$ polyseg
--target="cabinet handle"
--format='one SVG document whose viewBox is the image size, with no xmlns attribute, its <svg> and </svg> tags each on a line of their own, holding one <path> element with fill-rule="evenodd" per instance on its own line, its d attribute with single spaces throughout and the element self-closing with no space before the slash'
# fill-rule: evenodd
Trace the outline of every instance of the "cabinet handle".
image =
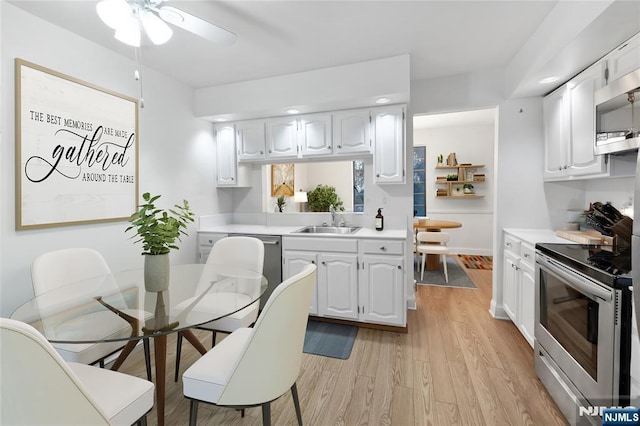
<svg viewBox="0 0 640 426">
<path fill-rule="evenodd" d="M 261 149 L 260 154 L 264 154 L 264 153 Z"/>
<path fill-rule="evenodd" d="M 524 256 L 525 258 L 529 258 L 530 257 L 528 253 L 525 253 Z"/>
<path fill-rule="evenodd" d="M 324 261 L 321 262 L 322 265 L 326 265 L 326 262 Z"/>
<path fill-rule="evenodd" d="M 337 148 L 340 149 L 342 148 L 341 145 L 338 145 Z"/>
<path fill-rule="evenodd" d="M 315 264 L 315 261 L 313 260 L 310 262 L 313 264 Z"/>
<path fill-rule="evenodd" d="M 380 177 L 380 174 L 376 174 L 376 177 Z"/>
<path fill-rule="evenodd" d="M 272 150 L 268 150 L 268 153 L 272 153 Z"/>
<path fill-rule="evenodd" d="M 386 251 L 388 249 L 384 246 L 381 246 L 379 249 L 382 251 Z"/>
<path fill-rule="evenodd" d="M 513 245 L 511 243 L 507 242 L 506 245 L 507 247 L 511 247 Z"/>
<path fill-rule="evenodd" d="M 399 265 L 398 264 L 397 269 L 401 269 L 400 270 L 403 268 Z"/>
</svg>

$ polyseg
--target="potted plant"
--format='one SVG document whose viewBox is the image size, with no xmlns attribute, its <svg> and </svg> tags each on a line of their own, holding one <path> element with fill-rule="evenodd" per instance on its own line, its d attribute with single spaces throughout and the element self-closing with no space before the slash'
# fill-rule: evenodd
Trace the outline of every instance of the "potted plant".
<svg viewBox="0 0 640 426">
<path fill-rule="evenodd" d="M 183 205 L 174 205 L 175 209 L 164 210 L 155 206 L 155 202 L 159 199 L 160 195 L 153 196 L 147 192 L 142 195 L 144 203 L 138 206 L 138 210 L 131 215 L 129 219 L 131 225 L 125 229 L 125 233 L 134 228 L 139 239 L 134 240 L 143 244 L 145 288 L 149 291 L 163 291 L 167 289 L 169 280 L 169 253 L 171 249 L 177 249 L 176 240 L 180 241 L 180 235 L 188 235 L 185 231 L 188 222 L 194 222 L 195 214 L 191 211 L 187 200 L 183 200 Z"/>
<path fill-rule="evenodd" d="M 308 211 L 313 212 L 329 212 L 329 206 L 333 205 L 336 210 L 340 211 L 344 211 L 343 203 L 336 191 L 335 187 L 326 185 L 318 185 L 316 188 L 308 192 L 307 197 L 308 201 Z"/>
<path fill-rule="evenodd" d="M 474 192 L 474 187 L 473 185 L 469 183 L 465 183 L 463 186 L 463 192 L 466 194 L 473 194 Z"/>
<path fill-rule="evenodd" d="M 279 195 L 276 200 L 276 204 L 278 208 L 279 212 L 283 212 L 283 209 L 286 205 L 286 199 L 284 195 Z"/>
</svg>

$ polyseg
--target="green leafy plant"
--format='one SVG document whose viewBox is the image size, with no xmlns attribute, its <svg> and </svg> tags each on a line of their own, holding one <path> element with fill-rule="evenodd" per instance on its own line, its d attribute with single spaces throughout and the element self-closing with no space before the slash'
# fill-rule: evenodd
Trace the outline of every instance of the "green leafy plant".
<svg viewBox="0 0 640 426">
<path fill-rule="evenodd" d="M 284 207 L 285 207 L 287 202 L 285 196 L 283 195 L 279 195 L 276 200 L 276 204 L 279 210 L 279 212 L 282 212 Z"/>
<path fill-rule="evenodd" d="M 465 183 L 463 186 L 463 189 L 467 189 L 471 190 L 475 187 L 473 185 L 469 183 Z"/>
<path fill-rule="evenodd" d="M 458 175 L 456 174 L 447 174 L 446 180 L 449 181 L 457 181 L 458 179 Z"/>
<path fill-rule="evenodd" d="M 175 209 L 164 210 L 156 207 L 154 203 L 160 198 L 160 195 L 151 196 L 147 191 L 142 197 L 145 203 L 140 205 L 137 211 L 132 214 L 129 219 L 131 225 L 125 229 L 125 233 L 134 228 L 139 238 L 134 242 L 142 242 L 143 248 L 143 255 L 156 255 L 169 253 L 171 249 L 178 249 L 178 246 L 174 244 L 176 240 L 180 241 L 180 235 L 188 235 L 185 231 L 188 222 L 194 222 L 195 214 L 191 211 L 187 200 L 183 200 L 183 205 L 174 205 Z"/>
<path fill-rule="evenodd" d="M 319 185 L 307 193 L 308 203 L 308 211 L 313 212 L 329 212 L 329 205 L 333 205 L 336 210 L 340 211 L 344 211 L 343 203 L 336 191 L 335 187 L 326 185 Z"/>
</svg>

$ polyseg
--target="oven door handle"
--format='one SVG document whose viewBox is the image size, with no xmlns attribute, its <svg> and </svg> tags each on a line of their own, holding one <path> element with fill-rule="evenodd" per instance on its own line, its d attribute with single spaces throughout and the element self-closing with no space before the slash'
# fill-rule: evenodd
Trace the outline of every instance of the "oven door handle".
<svg viewBox="0 0 640 426">
<path fill-rule="evenodd" d="M 576 290 L 588 296 L 595 296 L 607 302 L 612 301 L 612 293 L 594 283 L 583 278 L 576 274 L 572 274 L 568 272 L 563 268 L 554 264 L 554 262 L 547 258 L 540 256 L 539 255 L 537 261 L 541 268 L 569 285 Z"/>
</svg>

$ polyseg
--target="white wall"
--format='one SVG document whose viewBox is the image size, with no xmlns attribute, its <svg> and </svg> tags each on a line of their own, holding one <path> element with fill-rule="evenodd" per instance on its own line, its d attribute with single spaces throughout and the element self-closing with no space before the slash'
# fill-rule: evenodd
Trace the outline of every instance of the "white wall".
<svg viewBox="0 0 640 426">
<path fill-rule="evenodd" d="M 1 192 L 0 227 L 0 257 L 3 267 L 0 273 L 0 315 L 7 316 L 19 305 L 32 297 L 29 268 L 34 257 L 45 251 L 78 246 L 92 247 L 102 252 L 113 270 L 120 270 L 142 266 L 141 248 L 133 243 L 124 232 L 127 222 L 61 227 L 16 232 L 14 207 L 15 193 L 14 58 L 18 57 L 128 96 L 139 97 L 139 90 L 133 78 L 135 62 L 33 16 L 5 2 L 0 2 L 1 18 L 0 108 L 4 111 L 1 116 L 0 175 Z M 165 208 L 187 198 L 197 215 L 231 211 L 232 195 L 216 191 L 213 185 L 215 173 L 212 123 L 194 117 L 192 112 L 193 90 L 152 70 L 143 67 L 145 108 L 139 111 L 139 192 L 162 193 L 161 204 Z M 171 253 L 172 263 L 186 263 L 195 261 L 196 236 L 195 224 L 190 227 L 188 239 L 184 237 L 179 250 Z"/>
<path fill-rule="evenodd" d="M 426 211 L 429 218 L 434 219 L 459 221 L 463 224 L 462 228 L 446 230 L 450 235 L 449 245 L 453 253 L 492 255 L 492 231 L 494 195 L 494 159 L 495 125 L 475 126 L 446 127 L 414 130 L 414 146 L 426 145 Z M 436 176 L 457 173 L 457 169 L 435 169 L 438 155 L 442 154 L 445 160 L 450 153 L 455 153 L 458 163 L 471 163 L 475 165 L 486 165 L 477 171 L 485 174 L 485 183 L 480 182 L 473 184 L 477 195 L 484 195 L 484 198 L 462 199 L 435 197 L 436 187 L 444 188 L 446 187 L 435 183 Z"/>
</svg>

